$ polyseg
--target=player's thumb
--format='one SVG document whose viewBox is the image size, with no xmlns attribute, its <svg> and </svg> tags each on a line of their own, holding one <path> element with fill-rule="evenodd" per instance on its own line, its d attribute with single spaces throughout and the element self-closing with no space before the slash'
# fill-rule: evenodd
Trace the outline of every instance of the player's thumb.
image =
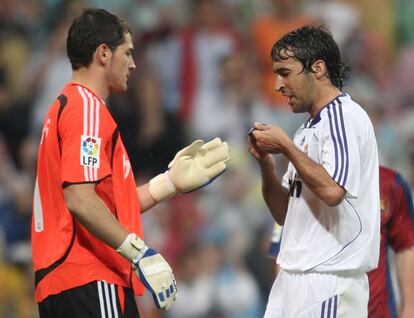
<svg viewBox="0 0 414 318">
<path fill-rule="evenodd" d="M 254 124 L 254 128 L 258 130 L 262 130 L 260 131 L 268 129 L 268 126 L 265 124 L 259 122 L 255 122 Z"/>
</svg>

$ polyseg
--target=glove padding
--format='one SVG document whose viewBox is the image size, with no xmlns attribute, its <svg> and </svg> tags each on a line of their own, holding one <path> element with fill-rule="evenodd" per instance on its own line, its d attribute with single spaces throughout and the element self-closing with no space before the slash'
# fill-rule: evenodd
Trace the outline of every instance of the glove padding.
<svg viewBox="0 0 414 318">
<path fill-rule="evenodd" d="M 175 300 L 177 295 L 177 288 L 175 278 L 171 268 L 164 258 L 153 249 L 149 248 L 138 262 L 134 263 L 136 268 L 136 272 L 145 286 L 152 294 L 154 302 L 159 309 L 167 310 Z"/>
<path fill-rule="evenodd" d="M 209 184 L 217 178 L 226 168 L 226 162 L 230 160 L 229 148 L 227 142 L 222 142 L 220 138 L 216 138 L 205 144 L 203 140 L 196 140 L 190 145 L 178 152 L 175 157 L 168 166 L 170 170 L 157 176 L 150 181 L 150 191 L 155 200 L 159 202 L 171 197 L 178 193 L 185 193 L 193 191 Z"/>
<path fill-rule="evenodd" d="M 150 248 L 148 248 L 144 241 L 135 234 L 131 233 L 127 237 L 123 243 L 117 250 L 117 252 L 132 262 L 135 271 L 144 285 L 152 294 L 154 302 L 159 309 L 167 310 L 176 298 L 177 292 L 176 282 L 171 268 L 164 258 L 154 250 Z"/>
</svg>

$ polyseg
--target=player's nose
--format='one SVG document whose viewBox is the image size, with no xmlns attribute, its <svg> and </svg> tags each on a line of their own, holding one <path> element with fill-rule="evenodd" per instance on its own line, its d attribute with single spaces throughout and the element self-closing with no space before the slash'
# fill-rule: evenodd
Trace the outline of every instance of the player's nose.
<svg viewBox="0 0 414 318">
<path fill-rule="evenodd" d="M 129 66 L 129 70 L 132 71 L 136 69 L 136 66 L 133 59 L 132 58 Z"/>
<path fill-rule="evenodd" d="M 274 88 L 276 92 L 282 92 L 282 94 L 285 86 L 282 80 L 279 76 L 277 76 L 275 81 L 275 85 Z"/>
</svg>

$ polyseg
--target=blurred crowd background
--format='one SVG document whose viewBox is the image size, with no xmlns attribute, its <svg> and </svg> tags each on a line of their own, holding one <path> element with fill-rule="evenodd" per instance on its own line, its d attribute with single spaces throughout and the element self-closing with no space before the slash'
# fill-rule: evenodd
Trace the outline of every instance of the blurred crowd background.
<svg viewBox="0 0 414 318">
<path fill-rule="evenodd" d="M 71 76 L 70 65 L 66 56 L 66 35 L 68 27 L 85 6 L 102 7 L 125 18 L 133 30 L 136 70 L 129 80 L 129 88 L 126 94 L 110 97 L 107 104 L 118 123 L 139 185 L 164 171 L 176 152 L 195 139 L 209 140 L 217 136 L 230 143 L 232 159 L 229 169 L 211 185 L 203 190 L 179 196 L 143 215 L 146 242 L 165 256 L 174 269 L 179 287 L 178 300 L 166 314 L 155 310 L 150 295 L 138 299 L 142 318 L 253 318 L 262 316 L 272 282 L 273 263 L 266 254 L 273 225 L 273 221 L 262 200 L 260 174 L 255 163 L 246 150 L 247 132 L 255 121 L 282 126 L 291 136 L 307 115 L 291 114 L 284 98 L 274 93 L 274 80 L 271 68 L 270 50 L 274 42 L 286 32 L 308 23 L 326 24 L 339 44 L 343 57 L 353 69 L 344 89 L 369 112 L 375 127 L 381 163 L 397 170 L 414 185 L 414 0 L 307 0 L 112 0 L 80 1 L 50 0 L 0 0 L 0 317 L 15 318 L 37 317 L 37 309 L 33 301 L 33 274 L 31 266 L 30 239 L 31 205 L 35 175 L 36 154 L 43 118 L 47 109 Z M 282 157 L 277 163 L 281 174 L 286 165 Z"/>
</svg>

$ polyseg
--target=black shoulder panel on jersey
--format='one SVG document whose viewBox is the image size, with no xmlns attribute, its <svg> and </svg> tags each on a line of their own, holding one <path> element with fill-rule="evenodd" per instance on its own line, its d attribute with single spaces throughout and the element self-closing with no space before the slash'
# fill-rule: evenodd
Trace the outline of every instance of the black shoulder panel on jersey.
<svg viewBox="0 0 414 318">
<path fill-rule="evenodd" d="M 64 95 L 60 95 L 57 99 L 59 100 L 60 104 L 59 110 L 58 113 L 57 121 L 59 121 L 61 114 L 64 108 L 67 104 L 68 98 Z"/>
<path fill-rule="evenodd" d="M 119 135 L 119 130 L 120 129 L 116 128 L 113 133 L 112 137 L 111 154 L 111 166 L 113 166 L 113 159 L 115 150 L 115 146 Z"/>
<path fill-rule="evenodd" d="M 57 117 L 57 124 L 56 126 L 58 127 L 59 120 L 63 111 L 64 108 L 67 104 L 68 98 L 64 95 L 60 95 L 57 99 L 59 100 L 60 104 Z M 59 133 L 59 131 L 57 131 L 58 140 L 59 144 L 59 151 L 61 155 L 61 139 Z"/>
</svg>

